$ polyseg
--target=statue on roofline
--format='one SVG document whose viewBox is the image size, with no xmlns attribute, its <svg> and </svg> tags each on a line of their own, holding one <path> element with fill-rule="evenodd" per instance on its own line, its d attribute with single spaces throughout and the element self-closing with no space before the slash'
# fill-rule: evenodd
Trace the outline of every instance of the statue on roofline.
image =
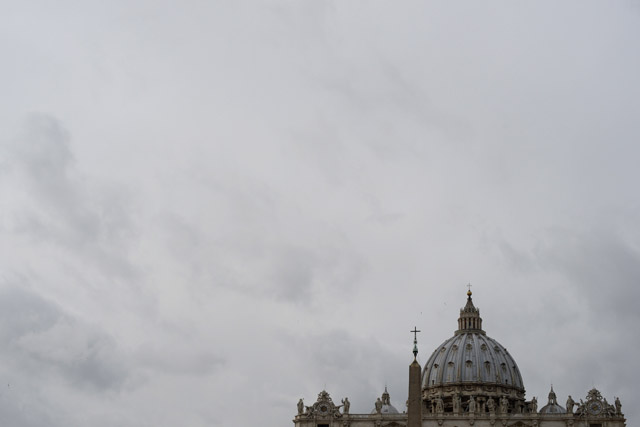
<svg viewBox="0 0 640 427">
<path fill-rule="evenodd" d="M 566 407 L 567 413 L 569 413 L 573 414 L 573 408 L 575 404 L 574 400 L 572 399 L 571 395 L 569 395 L 566 403 Z"/>
<path fill-rule="evenodd" d="M 343 413 L 348 415 L 350 407 L 350 403 L 347 397 L 346 397 L 342 400 L 343 406 Z"/>
</svg>

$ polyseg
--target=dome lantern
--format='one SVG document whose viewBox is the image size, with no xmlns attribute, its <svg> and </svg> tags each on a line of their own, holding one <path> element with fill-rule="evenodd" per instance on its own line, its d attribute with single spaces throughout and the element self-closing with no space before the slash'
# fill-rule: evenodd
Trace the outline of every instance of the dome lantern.
<svg viewBox="0 0 640 427">
<path fill-rule="evenodd" d="M 480 311 L 475 307 L 471 298 L 472 294 L 471 289 L 467 293 L 468 298 L 465 307 L 460 310 L 460 316 L 458 320 L 458 329 L 455 334 L 471 332 L 485 333 L 482 329 L 482 319 L 480 316 Z"/>
</svg>

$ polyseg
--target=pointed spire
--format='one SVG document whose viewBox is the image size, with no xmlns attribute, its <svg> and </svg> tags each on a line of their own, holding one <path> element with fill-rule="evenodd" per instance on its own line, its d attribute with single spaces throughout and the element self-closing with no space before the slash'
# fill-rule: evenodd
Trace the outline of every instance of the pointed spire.
<svg viewBox="0 0 640 427">
<path fill-rule="evenodd" d="M 480 316 L 480 311 L 474 305 L 472 299 L 472 293 L 470 289 L 471 285 L 469 283 L 467 294 L 467 301 L 465 307 L 460 310 L 460 316 L 458 320 L 459 327 L 455 334 L 459 334 L 465 332 L 476 332 L 485 333 L 482 329 L 482 320 Z"/>
</svg>

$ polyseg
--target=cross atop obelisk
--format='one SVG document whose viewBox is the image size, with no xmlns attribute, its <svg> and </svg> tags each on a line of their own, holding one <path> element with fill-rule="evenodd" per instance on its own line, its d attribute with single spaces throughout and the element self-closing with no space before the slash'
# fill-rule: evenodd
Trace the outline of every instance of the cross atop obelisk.
<svg viewBox="0 0 640 427">
<path fill-rule="evenodd" d="M 409 332 L 414 333 L 414 341 L 417 341 L 417 333 L 422 331 L 416 329 L 418 328 L 416 327 L 413 328 L 415 329 Z"/>
<path fill-rule="evenodd" d="M 409 332 L 414 333 L 414 349 L 413 347 L 414 361 L 417 357 L 418 352 L 417 343 L 417 333 L 422 331 L 416 329 L 418 328 L 414 326 L 414 330 L 413 330 Z"/>
</svg>

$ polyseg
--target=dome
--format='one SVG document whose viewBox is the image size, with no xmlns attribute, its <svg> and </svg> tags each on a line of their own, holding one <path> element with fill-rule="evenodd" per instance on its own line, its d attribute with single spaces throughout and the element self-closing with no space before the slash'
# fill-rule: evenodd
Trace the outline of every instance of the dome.
<svg viewBox="0 0 640 427">
<path fill-rule="evenodd" d="M 494 339 L 489 337 L 482 328 L 482 321 L 479 310 L 474 305 L 469 290 L 466 306 L 460 310 L 458 329 L 453 336 L 437 347 L 424 366 L 422 373 L 422 386 L 424 399 L 433 402 L 440 398 L 444 398 L 445 412 L 454 408 L 453 401 L 460 398 L 463 409 L 472 396 L 486 402 L 490 397 L 497 401 L 506 396 L 509 402 L 508 411 L 519 410 L 524 404 L 524 384 L 516 362 L 504 346 Z"/>
<path fill-rule="evenodd" d="M 475 383 L 492 384 L 520 389 L 524 388 L 521 376 L 515 361 L 505 348 L 497 341 L 483 334 L 475 332 L 470 332 L 453 336 L 440 345 L 434 352 L 425 366 L 423 372 L 423 388 L 430 388 L 440 386 L 445 386 L 460 383 Z"/>
<path fill-rule="evenodd" d="M 381 397 L 377 399 L 374 410 L 370 413 L 374 414 L 378 413 L 378 407 L 380 407 L 380 414 L 399 414 L 398 410 L 390 403 L 390 396 L 385 386 L 385 390 Z"/>
<path fill-rule="evenodd" d="M 541 408 L 540 414 L 566 414 L 566 409 L 558 404 L 557 403 L 556 395 L 552 386 L 548 397 L 549 401 L 548 404 Z"/>
</svg>

